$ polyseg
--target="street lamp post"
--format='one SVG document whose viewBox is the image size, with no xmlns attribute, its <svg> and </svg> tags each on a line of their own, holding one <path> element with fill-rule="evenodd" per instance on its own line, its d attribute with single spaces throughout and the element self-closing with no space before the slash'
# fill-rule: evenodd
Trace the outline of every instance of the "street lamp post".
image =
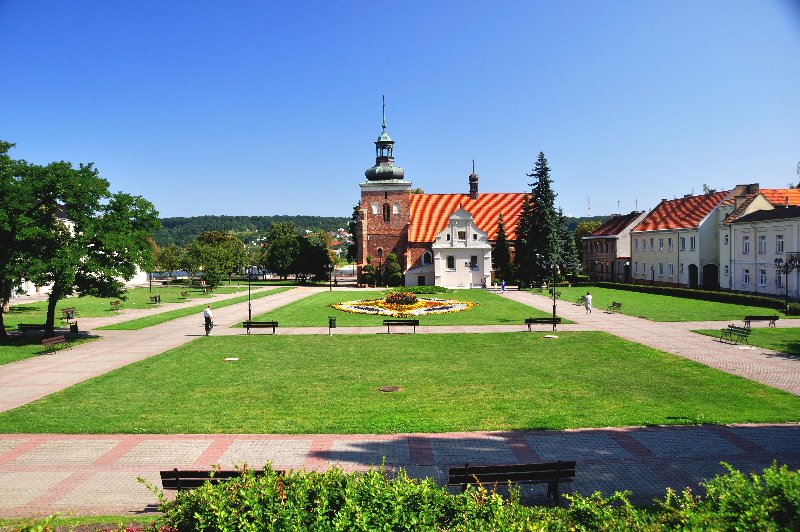
<svg viewBox="0 0 800 532">
<path fill-rule="evenodd" d="M 552 290 L 553 304 L 552 316 L 553 320 L 553 331 L 557 330 L 556 329 L 556 293 L 557 271 L 557 265 L 555 263 L 551 264 L 553 276 Z"/>
<path fill-rule="evenodd" d="M 333 263 L 329 263 L 328 268 L 327 266 L 329 278 L 329 291 L 332 291 L 332 278 L 334 269 L 334 265 Z"/>
<path fill-rule="evenodd" d="M 788 277 L 789 273 L 796 269 L 800 268 L 800 258 L 797 254 L 789 253 L 785 261 L 781 258 L 776 258 L 774 262 L 775 267 L 779 275 L 782 273 L 785 277 L 784 287 L 785 291 L 785 313 L 789 315 L 789 296 Z"/>
<path fill-rule="evenodd" d="M 247 267 L 248 290 L 248 322 L 252 322 L 251 296 L 251 273 L 250 266 Z"/>
</svg>

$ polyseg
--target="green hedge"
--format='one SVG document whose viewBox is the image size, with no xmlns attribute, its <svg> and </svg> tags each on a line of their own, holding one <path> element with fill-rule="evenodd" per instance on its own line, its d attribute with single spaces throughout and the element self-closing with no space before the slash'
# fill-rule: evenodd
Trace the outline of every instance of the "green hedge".
<svg viewBox="0 0 800 532">
<path fill-rule="evenodd" d="M 695 289 L 673 287 L 605 282 L 594 282 L 591 286 L 613 289 L 672 296 L 693 299 L 753 306 L 759 306 L 779 310 L 784 310 L 784 302 L 776 298 L 731 292 L 710 291 Z"/>
<path fill-rule="evenodd" d="M 511 489 L 508 499 L 482 486 L 471 487 L 464 493 L 453 495 L 430 479 L 412 480 L 401 470 L 396 478 L 390 479 L 378 470 L 348 474 L 336 468 L 325 472 L 298 472 L 280 476 L 269 470 L 264 476 L 246 473 L 243 477 L 213 486 L 209 484 L 192 491 L 179 492 L 174 502 L 167 502 L 156 488 L 151 487 L 161 498 L 162 517 L 152 525 L 151 530 L 448 530 L 457 531 L 492 530 L 798 530 L 800 526 L 800 472 L 774 464 L 759 474 L 745 475 L 725 464 L 729 472 L 704 483 L 707 494 L 701 498 L 688 489 L 680 493 L 668 490 L 664 500 L 656 500 L 655 508 L 639 508 L 631 505 L 627 491 L 604 497 L 600 492 L 590 496 L 566 495 L 568 507 L 531 507 L 520 504 L 518 489 Z"/>
</svg>

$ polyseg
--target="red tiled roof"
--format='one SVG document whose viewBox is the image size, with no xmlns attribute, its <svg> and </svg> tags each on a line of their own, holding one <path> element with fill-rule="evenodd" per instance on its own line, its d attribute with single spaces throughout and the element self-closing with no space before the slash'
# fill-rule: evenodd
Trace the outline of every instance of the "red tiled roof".
<svg viewBox="0 0 800 532">
<path fill-rule="evenodd" d="M 509 240 L 516 240 L 518 226 L 524 200 L 526 193 L 481 193 L 476 201 L 467 194 L 411 194 L 410 213 L 411 224 L 408 237 L 410 242 L 433 242 L 437 234 L 447 226 L 451 214 L 462 207 L 472 215 L 478 228 L 488 234 L 490 240 L 496 240 L 498 219 L 501 212 L 504 218 L 506 234 Z"/>
<path fill-rule="evenodd" d="M 786 204 L 787 197 L 789 206 L 800 206 L 800 189 L 760 189 L 758 192 L 762 194 L 773 206 L 782 206 Z"/>
<path fill-rule="evenodd" d="M 730 191 L 724 191 L 711 194 L 671 200 L 661 202 L 642 222 L 635 227 L 632 231 L 642 231 L 663 230 L 683 228 L 697 228 L 700 223 L 727 195 Z"/>
<path fill-rule="evenodd" d="M 596 236 L 612 236 L 620 234 L 621 232 L 639 216 L 643 213 L 635 211 L 629 214 L 613 216 L 594 231 L 587 236 L 595 237 Z"/>
</svg>

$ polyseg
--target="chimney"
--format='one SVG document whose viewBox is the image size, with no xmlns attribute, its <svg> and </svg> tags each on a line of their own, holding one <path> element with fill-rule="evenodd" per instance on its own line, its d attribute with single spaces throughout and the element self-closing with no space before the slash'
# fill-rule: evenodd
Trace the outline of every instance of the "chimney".
<svg viewBox="0 0 800 532">
<path fill-rule="evenodd" d="M 693 195 L 691 194 L 685 194 L 683 197 L 683 199 L 688 199 L 693 197 Z"/>
<path fill-rule="evenodd" d="M 787 195 L 785 198 L 785 208 L 788 208 L 789 206 L 789 199 Z"/>
</svg>

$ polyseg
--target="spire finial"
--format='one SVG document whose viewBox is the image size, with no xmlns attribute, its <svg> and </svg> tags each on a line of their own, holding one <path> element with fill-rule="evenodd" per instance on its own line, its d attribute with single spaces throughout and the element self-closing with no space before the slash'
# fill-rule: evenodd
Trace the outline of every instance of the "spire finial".
<svg viewBox="0 0 800 532">
<path fill-rule="evenodd" d="M 382 95 L 382 128 L 385 133 L 387 127 L 386 123 L 385 102 L 385 95 Z"/>
<path fill-rule="evenodd" d="M 474 175 L 475 171 L 475 161 L 473 157 L 472 162 L 472 172 Z"/>
</svg>

